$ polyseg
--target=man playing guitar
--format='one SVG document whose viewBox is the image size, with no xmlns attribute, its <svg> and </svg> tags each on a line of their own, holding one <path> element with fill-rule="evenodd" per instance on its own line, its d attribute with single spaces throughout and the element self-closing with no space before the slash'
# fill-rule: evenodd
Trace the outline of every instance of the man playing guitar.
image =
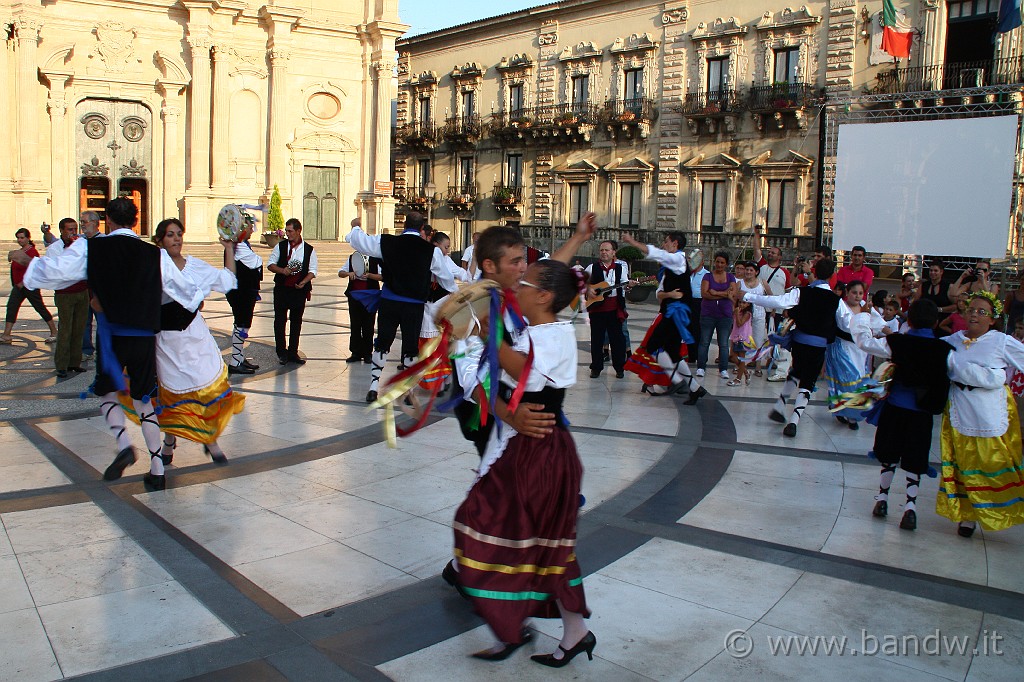
<svg viewBox="0 0 1024 682">
<path fill-rule="evenodd" d="M 623 378 L 626 359 L 626 345 L 623 326 L 627 317 L 623 287 L 629 283 L 628 265 L 616 259 L 617 242 L 611 240 L 601 242 L 599 249 L 599 262 L 590 265 L 584 270 L 588 276 L 588 310 L 591 326 L 591 378 L 598 378 L 604 368 L 603 347 L 606 337 L 610 346 L 610 357 L 617 378 Z"/>
</svg>

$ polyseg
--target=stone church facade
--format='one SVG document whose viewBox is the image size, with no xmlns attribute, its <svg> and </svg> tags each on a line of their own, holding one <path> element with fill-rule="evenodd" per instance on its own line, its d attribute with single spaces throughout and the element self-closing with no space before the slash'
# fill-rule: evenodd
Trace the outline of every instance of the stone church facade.
<svg viewBox="0 0 1024 682">
<path fill-rule="evenodd" d="M 192 240 L 213 240 L 216 213 L 224 203 L 266 203 L 275 184 L 281 189 L 284 215 L 302 218 L 307 239 L 340 239 L 354 216 L 373 229 L 379 219 L 392 220 L 393 203 L 373 194 L 374 181 L 389 179 L 391 102 L 394 98 L 395 40 L 406 28 L 397 17 L 397 0 L 307 0 L 294 6 L 237 0 L 0 0 L 0 83 L 6 83 L 0 103 L 0 125 L 10 141 L 0 147 L 0 225 L 32 227 L 103 206 L 112 196 L 128 196 L 140 206 L 140 234 L 150 234 L 164 217 L 182 218 Z"/>
</svg>

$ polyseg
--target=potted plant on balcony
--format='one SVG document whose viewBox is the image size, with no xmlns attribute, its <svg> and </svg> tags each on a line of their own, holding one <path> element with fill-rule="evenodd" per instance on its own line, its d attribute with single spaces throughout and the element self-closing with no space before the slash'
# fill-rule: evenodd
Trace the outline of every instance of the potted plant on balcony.
<svg viewBox="0 0 1024 682">
<path fill-rule="evenodd" d="M 557 116 L 554 120 L 554 124 L 562 126 L 563 125 L 570 125 L 574 124 L 578 122 L 578 118 L 576 114 L 572 113 L 562 113 Z"/>
<path fill-rule="evenodd" d="M 532 121 L 529 117 L 525 116 L 517 116 L 519 117 L 512 118 L 509 125 L 513 128 L 524 129 L 532 127 Z"/>
<path fill-rule="evenodd" d="M 636 118 L 636 114 L 631 111 L 624 111 L 617 116 L 619 122 L 633 122 Z"/>
<path fill-rule="evenodd" d="M 510 188 L 502 187 L 495 191 L 493 199 L 495 204 L 502 205 L 509 205 L 513 203 L 515 198 L 513 193 Z"/>
<path fill-rule="evenodd" d="M 774 82 L 772 88 L 772 105 L 774 109 L 786 109 L 795 108 L 797 105 L 792 89 L 791 84 L 787 82 Z"/>
</svg>

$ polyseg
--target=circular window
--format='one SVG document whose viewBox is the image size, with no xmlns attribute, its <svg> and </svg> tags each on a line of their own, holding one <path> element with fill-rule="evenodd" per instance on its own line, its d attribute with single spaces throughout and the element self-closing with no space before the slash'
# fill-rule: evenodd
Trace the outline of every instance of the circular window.
<svg viewBox="0 0 1024 682">
<path fill-rule="evenodd" d="M 327 120 L 334 118 L 340 113 L 341 106 L 339 101 L 334 95 L 324 92 L 319 92 L 312 95 L 308 101 L 308 108 L 311 114 L 320 119 Z"/>
</svg>

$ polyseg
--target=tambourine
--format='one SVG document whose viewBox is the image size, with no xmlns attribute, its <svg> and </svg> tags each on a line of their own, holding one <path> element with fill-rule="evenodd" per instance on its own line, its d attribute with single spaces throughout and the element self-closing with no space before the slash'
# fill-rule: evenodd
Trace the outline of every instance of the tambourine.
<svg viewBox="0 0 1024 682">
<path fill-rule="evenodd" d="M 500 285 L 492 280 L 482 279 L 462 287 L 448 296 L 435 315 L 435 322 L 440 328 L 442 319 L 446 321 L 451 325 L 453 338 L 463 339 L 469 336 L 480 324 L 480 318 L 488 316 L 491 298 L 490 292 L 494 289 L 500 289 Z"/>
<path fill-rule="evenodd" d="M 364 278 L 369 268 L 369 259 L 368 257 L 357 252 L 357 253 L 352 254 L 350 262 L 351 264 L 351 272 L 358 278 Z"/>
<path fill-rule="evenodd" d="M 217 218 L 217 231 L 222 239 L 229 240 L 237 242 L 240 235 L 249 230 L 255 226 L 255 218 L 249 214 L 236 204 L 227 204 L 220 211 Z"/>
<path fill-rule="evenodd" d="M 694 248 L 689 251 L 686 258 L 690 271 L 693 273 L 697 272 L 702 266 L 704 261 L 704 257 L 700 249 Z"/>
<path fill-rule="evenodd" d="M 879 399 L 886 397 L 888 394 L 892 379 L 896 369 L 896 365 L 888 360 L 880 364 L 872 374 L 872 380 L 880 386 L 884 388 L 884 392 L 879 395 Z"/>
</svg>

